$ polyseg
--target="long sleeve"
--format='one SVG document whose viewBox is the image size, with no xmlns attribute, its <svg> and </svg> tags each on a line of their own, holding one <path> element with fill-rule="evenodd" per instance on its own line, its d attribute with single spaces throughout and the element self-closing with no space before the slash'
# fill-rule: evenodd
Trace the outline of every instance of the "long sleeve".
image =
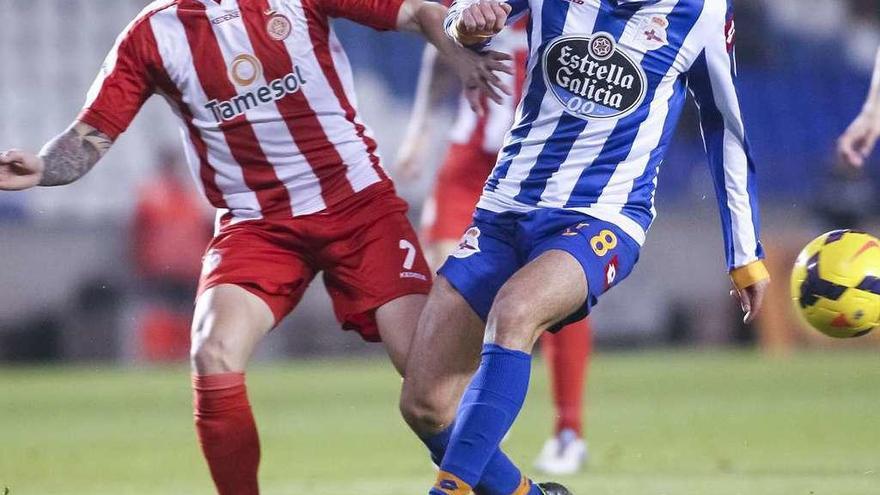
<svg viewBox="0 0 880 495">
<path fill-rule="evenodd" d="M 719 205 L 727 265 L 731 271 L 751 264 L 763 258 L 764 254 L 760 239 L 760 227 L 755 164 L 749 148 L 735 85 L 736 71 L 734 52 L 734 27 L 732 9 L 728 8 L 727 14 L 719 13 L 706 28 L 706 45 L 688 73 L 688 85 L 698 105 L 705 147 Z"/>
<path fill-rule="evenodd" d="M 456 0 L 450 7 L 446 18 L 444 24 L 445 29 L 448 35 L 454 39 L 453 27 L 457 21 L 462 11 L 471 5 L 479 2 L 479 0 Z M 512 24 L 529 11 L 529 0 L 509 0 L 505 2 L 511 6 L 511 11 L 508 17 L 507 25 Z"/>
</svg>

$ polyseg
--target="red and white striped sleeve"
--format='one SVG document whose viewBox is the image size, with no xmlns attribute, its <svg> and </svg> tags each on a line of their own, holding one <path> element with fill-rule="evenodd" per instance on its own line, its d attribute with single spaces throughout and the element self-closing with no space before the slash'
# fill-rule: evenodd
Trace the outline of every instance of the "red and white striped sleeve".
<svg viewBox="0 0 880 495">
<path fill-rule="evenodd" d="M 396 30 L 399 12 L 404 0 L 315 0 L 316 4 L 321 8 L 327 16 L 337 18 L 345 18 L 378 30 Z"/>
<path fill-rule="evenodd" d="M 85 106 L 78 119 L 114 139 L 126 130 L 148 98 L 155 92 L 155 86 L 149 70 L 154 66 L 149 54 L 156 52 L 148 45 L 155 42 L 146 17 L 139 17 L 121 34 L 106 59 L 88 94 Z"/>
</svg>

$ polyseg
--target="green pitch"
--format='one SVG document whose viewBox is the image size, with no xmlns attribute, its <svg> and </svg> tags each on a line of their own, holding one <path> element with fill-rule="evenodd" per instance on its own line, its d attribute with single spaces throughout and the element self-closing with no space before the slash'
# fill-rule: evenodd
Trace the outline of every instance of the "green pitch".
<svg viewBox="0 0 880 495">
<path fill-rule="evenodd" d="M 752 354 L 720 353 L 601 354 L 596 360 L 590 382 L 589 439 L 593 458 L 586 474 L 564 480 L 577 495 L 880 495 L 880 357 L 875 352 L 804 354 L 789 360 L 771 361 Z M 211 494 L 210 483 L 195 443 L 191 422 L 188 374 L 185 369 L 58 368 L 0 369 L 0 495 L 8 486 L 10 495 L 188 495 Z M 355 495 L 424 495 L 434 476 L 425 454 L 401 421 L 395 407 L 399 380 L 384 361 L 304 363 L 256 367 L 248 379 L 263 441 L 263 478 L 264 494 Z M 546 372 L 541 367 L 536 372 L 527 406 L 505 448 L 526 468 L 551 428 Z"/>
</svg>

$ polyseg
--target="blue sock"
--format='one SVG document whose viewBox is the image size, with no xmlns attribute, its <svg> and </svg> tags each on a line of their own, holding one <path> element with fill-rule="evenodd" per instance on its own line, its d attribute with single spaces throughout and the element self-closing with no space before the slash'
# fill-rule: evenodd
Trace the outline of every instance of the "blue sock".
<svg viewBox="0 0 880 495">
<path fill-rule="evenodd" d="M 524 352 L 509 350 L 494 344 L 484 344 L 481 365 L 465 393 L 460 405 L 448 448 L 443 460 L 438 485 L 443 485 L 443 476 L 448 473 L 452 484 L 463 483 L 470 487 L 477 485 L 504 436 L 512 425 L 522 406 L 528 389 L 531 367 L 531 356 Z M 431 493 L 459 493 L 451 490 L 447 492 L 436 489 Z"/>
<path fill-rule="evenodd" d="M 489 461 L 480 480 L 475 488 L 476 492 L 482 495 L 509 495 L 515 492 L 522 480 L 522 473 L 499 448 Z M 442 464 L 445 453 L 448 447 L 454 426 L 453 425 L 440 433 L 431 437 L 421 439 L 430 451 L 433 462 L 438 466 Z"/>
</svg>

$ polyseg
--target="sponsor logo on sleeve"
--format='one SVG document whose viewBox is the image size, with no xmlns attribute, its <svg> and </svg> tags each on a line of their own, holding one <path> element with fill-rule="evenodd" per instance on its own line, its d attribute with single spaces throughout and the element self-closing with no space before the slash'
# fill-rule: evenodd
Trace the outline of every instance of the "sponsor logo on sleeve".
<svg viewBox="0 0 880 495">
<path fill-rule="evenodd" d="M 614 38 L 609 33 L 597 33 L 590 36 L 573 35 L 556 38 L 545 49 L 543 57 L 544 76 L 548 87 L 567 113 L 584 120 L 621 118 L 632 112 L 645 100 L 647 80 L 644 70 L 618 46 Z"/>
<path fill-rule="evenodd" d="M 736 30 L 735 21 L 732 16 L 727 19 L 725 30 L 725 34 L 727 49 L 729 53 L 733 52 L 735 44 L 736 38 Z"/>
</svg>

